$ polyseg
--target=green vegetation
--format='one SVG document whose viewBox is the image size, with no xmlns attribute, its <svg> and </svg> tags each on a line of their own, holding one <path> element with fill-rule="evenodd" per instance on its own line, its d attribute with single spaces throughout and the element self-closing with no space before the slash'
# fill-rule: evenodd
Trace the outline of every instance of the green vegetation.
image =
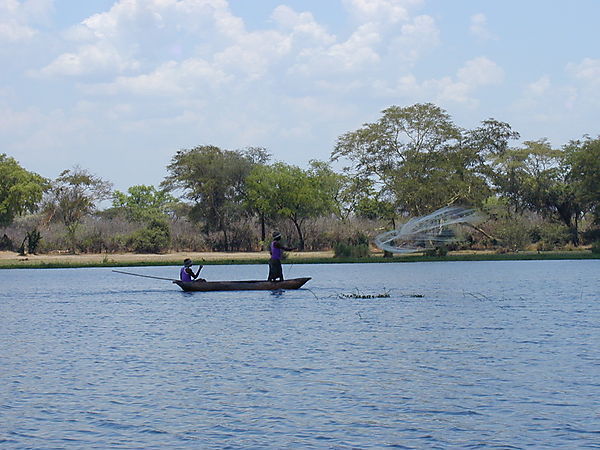
<svg viewBox="0 0 600 450">
<path fill-rule="evenodd" d="M 280 230 L 288 244 L 304 251 L 334 250 L 335 261 L 380 261 L 368 246 L 374 237 L 411 219 L 448 205 L 472 206 L 484 212 L 487 220 L 476 226 L 458 229 L 459 241 L 418 255 L 389 257 L 384 261 L 437 260 L 460 260 L 456 250 L 486 251 L 484 259 L 500 258 L 509 253 L 511 258 L 544 258 L 548 255 L 592 255 L 597 253 L 561 251 L 591 246 L 596 252 L 600 238 L 600 139 L 586 136 L 555 149 L 545 138 L 516 144 L 520 135 L 504 122 L 489 118 L 473 129 L 461 129 L 444 109 L 430 103 L 385 108 L 378 119 L 339 136 L 328 161 L 311 161 L 307 168 L 272 161 L 265 148 L 249 147 L 243 150 L 228 150 L 207 144 L 177 151 L 166 169 L 167 175 L 159 187 L 140 185 L 113 192 L 110 183 L 80 168 L 66 170 L 51 182 L 22 168 L 13 158 L 0 154 L 0 249 L 41 254 L 55 251 L 77 253 L 152 253 L 218 251 L 258 251 L 264 249 L 271 231 Z M 112 206 L 101 211 L 99 204 L 112 199 Z"/>
<path fill-rule="evenodd" d="M 0 227 L 5 227 L 11 224 L 16 216 L 21 215 L 27 212 L 32 213 L 36 212 L 42 199 L 43 192 L 48 188 L 48 181 L 36 173 L 29 172 L 21 167 L 13 158 L 9 157 L 5 154 L 0 154 Z"/>
</svg>

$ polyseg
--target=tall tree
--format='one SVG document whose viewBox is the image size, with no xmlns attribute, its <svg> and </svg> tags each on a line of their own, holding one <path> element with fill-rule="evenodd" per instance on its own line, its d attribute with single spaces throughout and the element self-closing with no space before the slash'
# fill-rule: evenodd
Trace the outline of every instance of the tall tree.
<svg viewBox="0 0 600 450">
<path fill-rule="evenodd" d="M 153 186 L 141 185 L 137 185 L 129 188 L 126 194 L 117 190 L 113 195 L 113 207 L 123 210 L 129 220 L 137 222 L 149 222 L 155 219 L 166 218 L 169 211 L 178 201 L 165 190 L 158 190 Z"/>
<path fill-rule="evenodd" d="M 267 215 L 278 216 L 290 220 L 297 231 L 300 251 L 305 249 L 304 225 L 307 219 L 316 217 L 333 211 L 335 204 L 334 198 L 337 192 L 336 181 L 328 167 L 315 161 L 308 170 L 303 170 L 299 167 L 279 162 L 269 166 L 256 166 L 248 177 L 247 182 L 247 198 L 256 210 L 260 211 Z"/>
<path fill-rule="evenodd" d="M 0 226 L 5 226 L 10 225 L 16 216 L 28 212 L 36 212 L 42 199 L 43 194 L 49 185 L 47 180 L 39 175 L 28 171 L 21 167 L 15 159 L 4 154 L 0 154 Z"/>
<path fill-rule="evenodd" d="M 570 180 L 571 169 L 566 159 L 566 153 L 560 150 L 553 149 L 547 139 L 541 139 L 536 141 L 525 141 L 522 147 L 506 151 L 502 156 L 498 158 L 497 168 L 499 172 L 497 179 L 499 190 L 518 210 L 530 209 L 550 218 L 558 219 L 570 229 L 572 242 L 578 244 L 578 223 L 586 209 L 577 194 L 576 187 Z"/>
<path fill-rule="evenodd" d="M 52 183 L 46 203 L 45 209 L 50 218 L 59 221 L 65 225 L 71 246 L 71 251 L 76 251 L 76 232 L 84 218 L 96 210 L 98 202 L 109 199 L 111 195 L 112 184 L 79 167 L 63 171 Z"/>
<path fill-rule="evenodd" d="M 244 214 L 244 191 L 246 178 L 255 165 L 256 152 L 252 151 L 248 152 L 223 150 L 214 146 L 200 146 L 192 149 L 178 151 L 167 168 L 169 174 L 160 186 L 171 191 L 181 189 L 184 197 L 192 202 L 192 207 L 190 211 L 190 218 L 195 221 L 203 221 L 205 232 L 218 231 L 223 233 L 224 250 L 230 250 L 229 233 L 231 223 Z"/>
<path fill-rule="evenodd" d="M 573 184 L 577 199 L 584 209 L 592 211 L 598 224 L 600 224 L 600 138 L 593 139 L 586 135 L 583 139 L 572 141 L 564 147 L 565 155 L 565 163 L 569 168 L 568 181 Z"/>
<path fill-rule="evenodd" d="M 464 133 L 455 125 L 446 111 L 430 103 L 403 107 L 393 106 L 383 111 L 378 122 L 366 124 L 358 130 L 344 134 L 338 140 L 331 157 L 332 160 L 346 159 L 352 164 L 346 169 L 360 179 L 372 179 L 379 187 L 380 197 L 392 202 L 398 212 L 403 212 L 413 215 L 421 215 L 443 206 L 457 202 L 468 203 L 480 203 L 489 192 L 485 178 L 481 172 L 480 141 L 479 146 L 467 145 Z M 473 132 L 473 142 L 483 137 Z"/>
</svg>

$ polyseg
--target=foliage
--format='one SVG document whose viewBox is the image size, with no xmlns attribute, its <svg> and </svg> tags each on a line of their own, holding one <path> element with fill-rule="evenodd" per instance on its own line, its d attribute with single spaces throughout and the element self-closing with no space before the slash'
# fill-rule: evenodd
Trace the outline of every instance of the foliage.
<svg viewBox="0 0 600 450">
<path fill-rule="evenodd" d="M 600 138 L 592 139 L 586 136 L 582 140 L 572 141 L 564 147 L 565 157 L 565 162 L 570 168 L 568 176 L 568 180 L 572 186 L 577 200 L 581 205 L 582 209 L 592 211 L 598 223 L 600 223 Z"/>
<path fill-rule="evenodd" d="M 298 167 L 280 163 L 276 163 L 270 166 L 256 166 L 248 177 L 247 182 L 247 199 L 254 209 L 269 216 L 281 217 L 290 220 L 293 224 L 298 235 L 300 251 L 304 249 L 305 245 L 303 226 L 307 219 L 324 215 L 333 211 L 336 205 L 335 198 L 339 188 L 338 180 L 326 164 L 313 162 L 311 168 L 305 171 Z"/>
<path fill-rule="evenodd" d="M 592 253 L 596 254 L 600 254 L 600 241 L 597 241 L 592 244 L 591 249 Z"/>
<path fill-rule="evenodd" d="M 146 227 L 135 232 L 128 238 L 128 245 L 137 253 L 160 253 L 165 251 L 169 248 L 170 242 L 170 232 L 169 225 L 166 221 L 158 219 L 153 219 Z"/>
<path fill-rule="evenodd" d="M 5 154 L 0 154 L 0 226 L 6 226 L 11 224 L 15 216 L 28 212 L 35 212 L 42 199 L 43 193 L 48 187 L 48 181 L 39 175 L 28 171 L 22 168 L 15 159 L 9 157 Z"/>
<path fill-rule="evenodd" d="M 0 237 L 0 251 L 12 251 L 14 247 L 13 241 L 5 234 L 4 233 L 1 239 Z"/>
<path fill-rule="evenodd" d="M 27 253 L 32 254 L 36 254 L 39 245 L 42 238 L 41 233 L 36 229 L 27 232 L 25 237 L 19 250 L 19 254 L 25 254 Z"/>
<path fill-rule="evenodd" d="M 350 162 L 346 170 L 359 180 L 370 180 L 379 186 L 379 205 L 391 204 L 394 210 L 416 216 L 423 215 L 434 210 L 454 203 L 469 204 L 479 204 L 491 193 L 485 178 L 489 173 L 482 155 L 493 152 L 489 148 L 502 147 L 501 138 L 507 138 L 505 124 L 491 120 L 485 122 L 481 128 L 465 135 L 452 121 L 446 111 L 430 103 L 403 107 L 393 106 L 382 111 L 382 116 L 377 122 L 366 124 L 358 130 L 346 133 L 339 138 L 330 158 L 334 161 L 344 159 Z M 371 215 L 378 210 L 378 203 L 363 202 L 363 211 Z M 486 134 L 487 129 L 495 131 L 493 135 Z M 379 211 L 389 214 L 387 207 Z"/>
<path fill-rule="evenodd" d="M 447 256 L 448 252 L 448 247 L 444 245 L 441 245 L 434 248 L 425 250 L 425 252 L 424 252 L 426 256 L 443 257 Z"/>
<path fill-rule="evenodd" d="M 197 222 L 202 221 L 204 225 L 204 232 L 219 231 L 223 233 L 225 251 L 230 249 L 229 234 L 229 225 L 241 217 L 245 212 L 243 201 L 245 197 L 246 178 L 254 166 L 259 164 L 255 161 L 266 157 L 262 152 L 256 149 L 252 149 L 245 152 L 223 150 L 214 146 L 201 146 L 188 150 L 178 151 L 167 168 L 169 172 L 162 185 L 166 190 L 173 191 L 179 189 L 183 190 L 183 196 L 192 202 L 192 207 L 189 214 L 190 219 Z"/>
<path fill-rule="evenodd" d="M 497 222 L 495 233 L 498 237 L 500 246 L 506 250 L 515 251 L 523 250 L 530 242 L 530 230 L 526 223 L 521 219 L 517 217 L 513 217 Z"/>
<path fill-rule="evenodd" d="M 45 206 L 45 210 L 50 219 L 58 220 L 65 225 L 70 242 L 71 250 L 75 251 L 76 245 L 75 236 L 77 230 L 84 218 L 96 210 L 96 202 L 110 198 L 111 184 L 76 166 L 73 170 L 64 170 L 57 179 L 53 181 Z"/>
<path fill-rule="evenodd" d="M 174 206 L 178 201 L 165 190 L 158 190 L 153 186 L 141 185 L 137 185 L 129 188 L 126 194 L 116 190 L 113 195 L 113 207 L 124 211 L 128 220 L 135 222 L 148 222 L 154 219 L 166 218 L 169 211 L 173 210 Z"/>
<path fill-rule="evenodd" d="M 518 210 L 530 209 L 548 217 L 559 220 L 569 228 L 572 242 L 578 243 L 578 224 L 584 212 L 584 207 L 576 193 L 575 187 L 569 180 L 571 176 L 571 169 L 565 157 L 565 152 L 553 149 L 546 139 L 535 141 L 527 141 L 522 148 L 512 149 L 497 159 L 498 174 L 496 178 L 499 190 Z"/>
<path fill-rule="evenodd" d="M 335 241 L 333 247 L 335 257 L 346 257 L 361 258 L 368 257 L 370 253 L 369 240 L 367 236 L 363 233 L 358 232 L 352 236 Z"/>
<path fill-rule="evenodd" d="M 569 241 L 570 237 L 569 229 L 564 224 L 553 222 L 546 223 L 542 223 L 536 226 L 530 231 L 531 241 L 535 243 L 538 242 L 538 250 L 548 251 L 553 250 L 565 245 Z"/>
</svg>

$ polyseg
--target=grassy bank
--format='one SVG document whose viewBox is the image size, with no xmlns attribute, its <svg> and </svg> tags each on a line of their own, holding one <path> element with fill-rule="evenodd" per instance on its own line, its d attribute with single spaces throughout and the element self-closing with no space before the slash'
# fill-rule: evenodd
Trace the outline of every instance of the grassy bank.
<svg viewBox="0 0 600 450">
<path fill-rule="evenodd" d="M 268 257 L 267 252 L 247 253 L 175 253 L 159 255 L 125 254 L 67 255 L 34 255 L 20 256 L 16 253 L 2 252 L 0 256 L 0 269 L 37 268 L 116 267 L 151 266 L 179 266 L 186 257 L 192 258 L 196 264 L 212 265 L 243 264 L 266 264 Z M 445 256 L 426 256 L 421 254 L 399 255 L 391 257 L 385 257 L 380 253 L 374 253 L 366 258 L 335 258 L 332 252 L 313 252 L 293 253 L 285 260 L 285 264 L 365 263 L 437 262 L 444 261 L 495 261 L 600 259 L 600 254 L 594 253 L 588 250 L 577 250 L 579 251 L 495 253 L 488 252 L 450 253 Z"/>
</svg>

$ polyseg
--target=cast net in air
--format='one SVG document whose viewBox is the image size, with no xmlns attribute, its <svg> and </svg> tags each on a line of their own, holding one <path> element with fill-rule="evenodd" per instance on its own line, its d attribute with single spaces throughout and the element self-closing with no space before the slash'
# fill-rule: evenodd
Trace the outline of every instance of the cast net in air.
<svg viewBox="0 0 600 450">
<path fill-rule="evenodd" d="M 428 215 L 411 219 L 398 229 L 383 233 L 375 237 L 374 242 L 379 249 L 395 253 L 407 253 L 423 251 L 437 247 L 446 243 L 454 242 L 459 239 L 456 232 L 456 227 L 462 225 L 475 225 L 483 220 L 483 216 L 476 209 L 452 206 L 439 209 Z"/>
</svg>

